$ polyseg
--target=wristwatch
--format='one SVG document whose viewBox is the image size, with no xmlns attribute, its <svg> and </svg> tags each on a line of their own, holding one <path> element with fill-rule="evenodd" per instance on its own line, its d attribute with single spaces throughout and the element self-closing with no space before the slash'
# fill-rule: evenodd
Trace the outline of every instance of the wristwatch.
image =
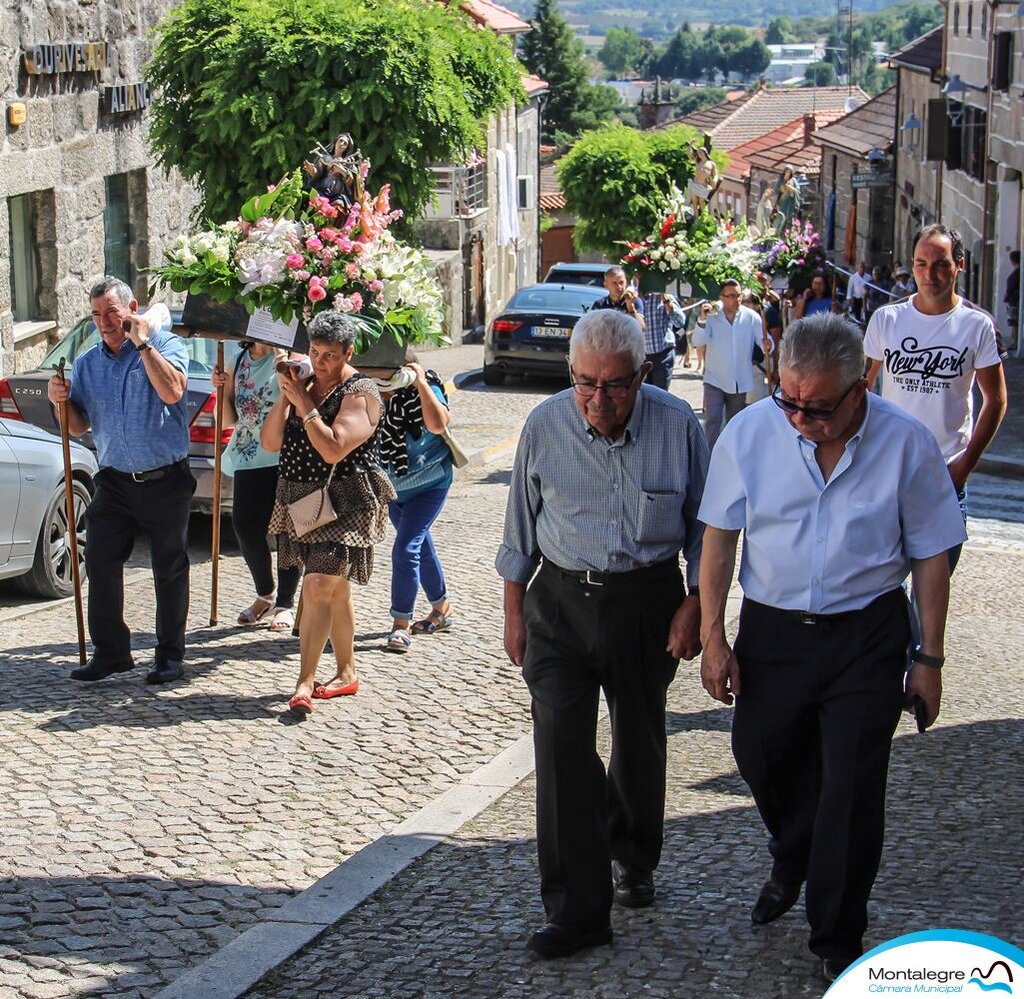
<svg viewBox="0 0 1024 999">
<path fill-rule="evenodd" d="M 141 352 L 152 349 L 151 345 L 148 341 L 144 341 L 137 346 L 137 351 Z"/>
<path fill-rule="evenodd" d="M 945 657 L 932 656 L 923 652 L 919 644 L 915 649 L 912 657 L 912 661 L 934 669 L 941 670 L 945 661 Z"/>
</svg>

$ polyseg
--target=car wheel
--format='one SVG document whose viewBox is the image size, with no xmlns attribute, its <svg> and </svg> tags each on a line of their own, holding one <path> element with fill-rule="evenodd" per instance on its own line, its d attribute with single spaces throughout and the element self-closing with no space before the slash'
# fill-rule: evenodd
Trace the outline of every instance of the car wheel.
<svg viewBox="0 0 1024 999">
<path fill-rule="evenodd" d="M 41 526 L 32 568 L 29 572 L 17 578 L 17 585 L 25 592 L 48 598 L 69 597 L 73 591 L 71 551 L 67 527 L 65 492 L 63 481 L 52 494 Z M 85 511 L 91 499 L 89 491 L 82 482 L 75 480 L 73 484 L 73 501 L 80 573 L 84 576 L 84 562 L 86 538 L 85 523 Z"/>
<path fill-rule="evenodd" d="M 484 365 L 483 370 L 483 379 L 485 384 L 489 386 L 500 386 L 504 384 L 506 379 L 506 375 L 498 366 Z"/>
</svg>

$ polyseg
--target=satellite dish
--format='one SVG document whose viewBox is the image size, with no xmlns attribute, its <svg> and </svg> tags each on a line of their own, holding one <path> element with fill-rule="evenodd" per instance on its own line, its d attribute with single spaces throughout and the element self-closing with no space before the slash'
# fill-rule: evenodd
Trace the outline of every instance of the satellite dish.
<svg viewBox="0 0 1024 999">
<path fill-rule="evenodd" d="M 862 103 L 860 99 L 854 96 L 849 96 L 844 103 L 844 112 L 848 114 L 860 107 Z"/>
</svg>

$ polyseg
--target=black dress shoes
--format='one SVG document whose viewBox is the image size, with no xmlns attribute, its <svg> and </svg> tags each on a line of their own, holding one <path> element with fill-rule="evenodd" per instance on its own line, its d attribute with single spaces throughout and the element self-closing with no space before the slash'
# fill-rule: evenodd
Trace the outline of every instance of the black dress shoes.
<svg viewBox="0 0 1024 999">
<path fill-rule="evenodd" d="M 70 674 L 71 679 L 87 682 L 97 681 L 117 673 L 127 672 L 135 666 L 134 661 L 130 658 L 124 660 L 104 661 L 92 656 L 86 665 L 74 669 Z"/>
<path fill-rule="evenodd" d="M 553 923 L 549 923 L 532 934 L 527 943 L 527 948 L 540 957 L 549 958 L 565 957 L 587 948 L 611 943 L 613 935 L 611 925 L 598 929 L 586 931 L 572 931 Z"/>
<path fill-rule="evenodd" d="M 830 984 L 834 982 L 853 962 L 853 960 L 845 960 L 841 958 L 831 957 L 822 958 L 821 969 L 823 978 Z"/>
<path fill-rule="evenodd" d="M 773 878 L 765 883 L 757 900 L 751 912 L 751 921 L 756 925 L 765 925 L 774 921 L 790 910 L 798 900 L 801 889 L 801 884 L 789 884 Z"/>
<path fill-rule="evenodd" d="M 181 661 L 167 660 L 169 661 L 155 661 L 154 666 L 146 676 L 146 683 L 151 684 L 157 684 L 169 682 L 177 679 L 181 677 L 183 673 L 183 666 Z"/>
<path fill-rule="evenodd" d="M 640 908 L 649 906 L 654 902 L 656 893 L 654 884 L 653 873 L 630 864 L 613 861 L 612 868 L 614 887 L 614 899 L 617 904 L 631 908 Z"/>
</svg>

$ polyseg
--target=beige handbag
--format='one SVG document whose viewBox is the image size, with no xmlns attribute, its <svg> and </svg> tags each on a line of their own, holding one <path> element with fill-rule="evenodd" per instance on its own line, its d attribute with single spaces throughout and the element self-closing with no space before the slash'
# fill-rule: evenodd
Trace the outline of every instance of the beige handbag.
<svg viewBox="0 0 1024 999">
<path fill-rule="evenodd" d="M 324 487 L 288 504 L 287 507 L 296 536 L 301 537 L 336 520 L 338 516 L 329 495 L 329 488 L 337 466 L 333 465 Z"/>
<path fill-rule="evenodd" d="M 442 430 L 440 435 L 451 452 L 454 466 L 459 470 L 469 464 L 470 458 L 460 446 L 447 425 Z"/>
</svg>

